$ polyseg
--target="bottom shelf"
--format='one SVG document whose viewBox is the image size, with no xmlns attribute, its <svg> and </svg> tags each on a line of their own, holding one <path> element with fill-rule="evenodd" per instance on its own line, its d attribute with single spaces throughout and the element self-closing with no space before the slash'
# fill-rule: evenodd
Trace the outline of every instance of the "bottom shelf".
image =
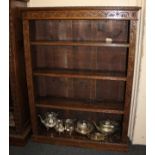
<svg viewBox="0 0 155 155">
<path fill-rule="evenodd" d="M 59 134 L 52 129 L 48 130 L 50 131 L 42 130 L 40 130 L 38 135 L 33 135 L 32 137 L 35 142 L 48 143 L 53 144 L 57 144 L 71 146 L 81 147 L 97 149 L 105 150 L 122 151 L 127 151 L 128 149 L 128 144 L 122 142 L 121 139 L 121 132 L 118 132 L 112 135 L 107 137 L 105 140 L 105 141 L 100 142 L 91 140 L 86 136 L 81 135 L 75 132 L 71 135 L 71 136 L 64 133 L 63 134 Z"/>
<path fill-rule="evenodd" d="M 96 143 L 84 140 L 77 140 L 68 138 L 54 137 L 53 138 L 41 135 L 33 135 L 32 137 L 33 141 L 41 143 L 45 143 L 54 144 L 70 146 L 77 147 L 89 148 L 102 150 L 113 151 L 128 151 L 128 144 L 124 143 L 105 143 L 107 142 L 103 143 Z"/>
</svg>

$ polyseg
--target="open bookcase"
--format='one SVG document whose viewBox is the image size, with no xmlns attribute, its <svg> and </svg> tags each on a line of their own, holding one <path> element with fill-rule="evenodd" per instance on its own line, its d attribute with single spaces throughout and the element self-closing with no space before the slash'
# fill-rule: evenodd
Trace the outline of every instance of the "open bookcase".
<svg viewBox="0 0 155 155">
<path fill-rule="evenodd" d="M 62 144 L 76 146 L 87 147 L 99 149 L 116 150 L 127 150 L 128 137 L 127 137 L 132 86 L 134 66 L 134 60 L 136 41 L 136 28 L 139 7 L 67 7 L 65 8 L 30 8 L 23 11 L 23 26 L 25 53 L 25 56 L 29 101 L 33 134 L 33 139 L 38 142 L 42 142 Z M 106 141 L 100 142 L 92 141 L 87 136 L 83 136 L 73 131 L 72 137 L 64 133 L 59 135 L 54 129 L 47 130 L 40 121 L 37 115 L 43 115 L 50 111 L 58 113 L 60 118 L 64 119 L 71 118 L 78 120 L 85 120 L 97 122 L 101 120 L 110 120 L 119 122 L 119 130 L 107 137 Z"/>
</svg>

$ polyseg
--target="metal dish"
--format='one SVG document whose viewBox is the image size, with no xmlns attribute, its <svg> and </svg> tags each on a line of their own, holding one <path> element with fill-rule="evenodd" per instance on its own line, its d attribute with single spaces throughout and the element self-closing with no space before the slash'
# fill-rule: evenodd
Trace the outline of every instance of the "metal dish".
<svg viewBox="0 0 155 155">
<path fill-rule="evenodd" d="M 104 141 L 106 137 L 106 134 L 103 134 L 99 132 L 95 132 L 91 134 L 90 133 L 89 137 L 91 140 L 98 141 Z"/>
</svg>

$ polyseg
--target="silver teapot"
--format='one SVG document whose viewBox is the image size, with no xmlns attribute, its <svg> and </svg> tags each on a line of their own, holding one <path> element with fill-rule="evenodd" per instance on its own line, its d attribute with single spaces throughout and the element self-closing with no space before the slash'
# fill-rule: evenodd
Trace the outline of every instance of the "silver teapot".
<svg viewBox="0 0 155 155">
<path fill-rule="evenodd" d="M 38 117 L 39 117 L 42 124 L 44 124 L 44 125 L 47 129 L 48 130 L 50 128 L 52 128 L 56 125 L 57 121 L 57 114 L 53 112 L 48 113 L 50 112 L 48 112 L 46 113 L 45 114 L 44 120 L 41 116 L 42 115 L 38 115 Z"/>
<path fill-rule="evenodd" d="M 74 131 L 74 121 L 76 120 L 72 119 L 66 119 L 65 122 L 65 131 L 69 133 L 70 137 L 71 136 L 73 131 Z"/>
<path fill-rule="evenodd" d="M 95 126 L 98 131 L 104 134 L 110 134 L 115 132 L 118 127 L 118 123 L 114 121 L 107 120 L 101 121 L 100 121 L 98 126 L 95 122 L 93 122 Z"/>
<path fill-rule="evenodd" d="M 64 132 L 65 128 L 64 125 L 63 120 L 58 119 L 56 124 L 55 127 L 54 127 L 57 132 L 59 132 L 59 134 Z"/>
<path fill-rule="evenodd" d="M 75 131 L 83 135 L 87 135 L 91 133 L 93 129 L 93 127 L 92 123 L 88 122 L 90 121 L 83 120 L 79 120 L 81 121 L 78 121 L 76 126 Z"/>
</svg>

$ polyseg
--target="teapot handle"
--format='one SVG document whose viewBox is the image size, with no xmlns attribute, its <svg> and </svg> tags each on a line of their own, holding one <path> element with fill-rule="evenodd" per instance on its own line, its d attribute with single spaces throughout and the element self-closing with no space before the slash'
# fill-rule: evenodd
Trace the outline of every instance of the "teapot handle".
<svg viewBox="0 0 155 155">
<path fill-rule="evenodd" d="M 97 130 L 98 128 L 98 127 L 95 121 L 92 121 L 94 125 L 96 128 Z"/>
</svg>

